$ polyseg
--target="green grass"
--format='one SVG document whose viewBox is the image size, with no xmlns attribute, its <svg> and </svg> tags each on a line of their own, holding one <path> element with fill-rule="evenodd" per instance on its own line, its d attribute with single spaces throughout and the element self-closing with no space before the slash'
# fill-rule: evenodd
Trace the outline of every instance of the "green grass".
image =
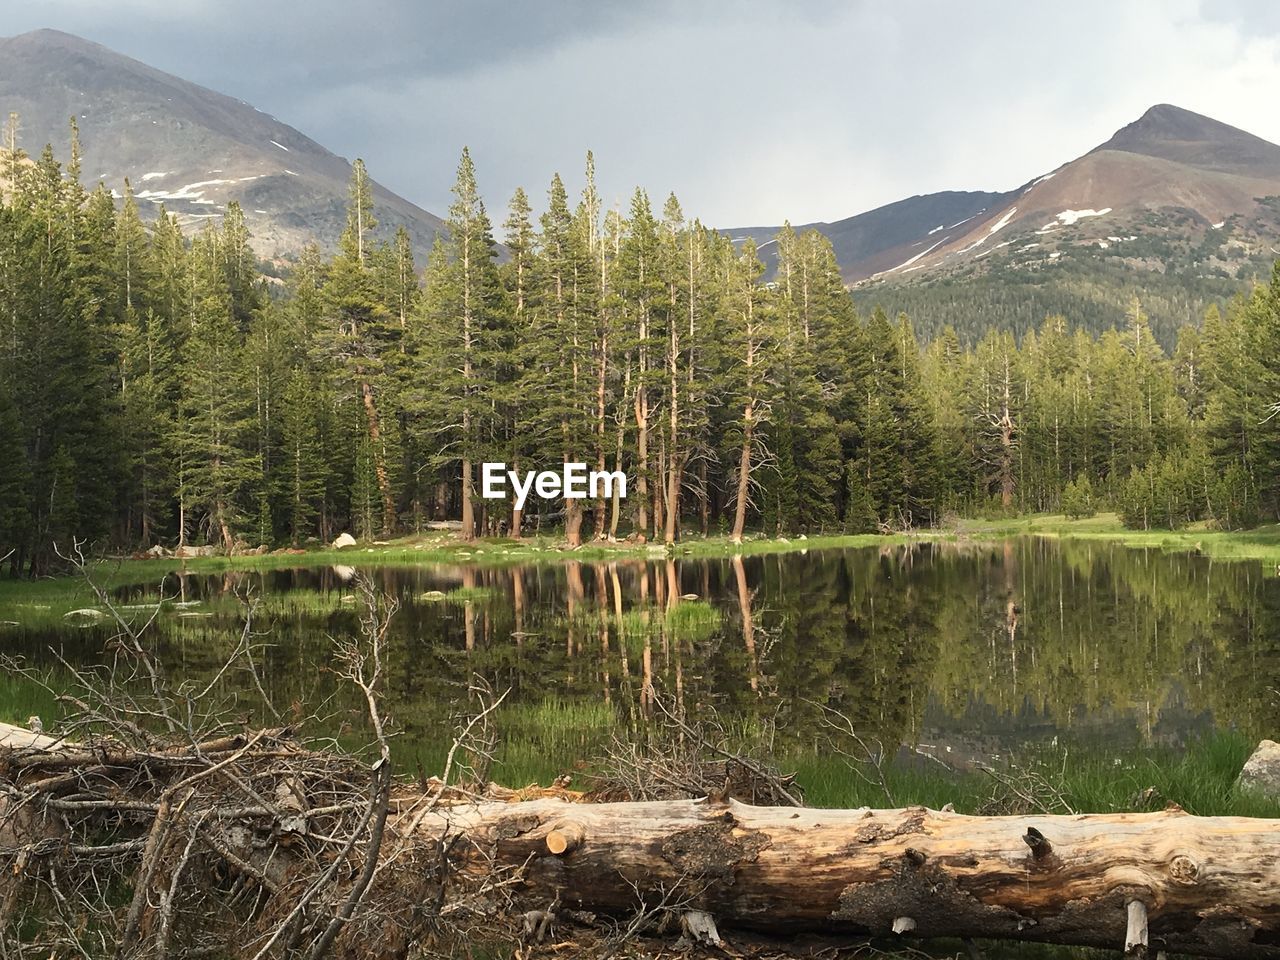
<svg viewBox="0 0 1280 960">
<path fill-rule="evenodd" d="M 456 603 L 477 602 L 487 602 L 496 598 L 499 594 L 495 589 L 487 587 L 470 587 L 464 586 L 448 591 L 443 598 L 446 602 Z"/>
<path fill-rule="evenodd" d="M 1174 552 L 1191 551 L 1214 558 L 1236 560 L 1257 560 L 1280 565 L 1280 525 L 1270 525 L 1242 531 L 1211 530 L 1201 523 L 1180 531 L 1156 530 L 1132 530 L 1125 528 L 1115 513 L 1102 513 L 1089 518 L 1072 520 L 1062 515 L 1040 514 L 1008 519 L 959 521 L 952 529 L 939 534 L 940 539 L 996 540 L 1019 536 L 1043 536 L 1061 539 L 1102 541 L 1138 548 L 1151 548 Z"/>
<path fill-rule="evenodd" d="M 38 683 L 24 676 L 0 672 L 0 721 L 25 726 L 30 716 L 39 716 L 49 730 L 63 714 L 62 709 L 52 694 Z M 44 678 L 55 689 L 66 684 L 59 684 L 56 678 Z"/>
<path fill-rule="evenodd" d="M 678 640 L 704 641 L 714 636 L 720 625 L 721 617 L 719 610 L 706 601 L 700 600 L 684 600 L 667 609 L 664 623 L 672 637 Z"/>
<path fill-rule="evenodd" d="M 229 557 L 217 556 L 185 559 L 112 559 L 97 565 L 97 569 L 124 570 L 130 583 L 154 580 L 168 572 L 212 573 L 233 570 L 264 570 L 333 565 L 415 566 L 425 564 L 460 564 L 474 566 L 501 566 L 532 563 L 559 563 L 567 560 L 594 561 L 632 557 L 722 557 L 838 547 L 871 546 L 933 538 L 931 533 L 908 535 L 819 536 L 793 539 L 751 536 L 738 545 L 723 536 L 689 538 L 668 549 L 661 544 L 607 543 L 591 542 L 570 550 L 561 539 L 548 536 L 529 537 L 518 541 L 503 537 L 464 542 L 448 534 L 417 535 L 386 542 L 363 543 L 340 551 L 325 547 L 301 552 Z"/>
<path fill-rule="evenodd" d="M 700 600 L 682 600 L 664 611 L 656 606 L 638 607 L 624 611 L 617 625 L 618 636 L 632 654 L 644 648 L 644 641 L 666 634 L 670 639 L 688 642 L 701 642 L 713 637 L 721 622 L 721 612 L 708 602 Z M 595 611 L 586 611 L 581 617 L 583 624 L 599 622 Z"/>
<path fill-rule="evenodd" d="M 1159 749 L 1121 755 L 1057 748 L 1027 752 L 1007 774 L 1024 780 L 1029 773 L 1054 790 L 1066 807 L 1079 812 L 1099 813 L 1159 809 L 1172 802 L 1195 815 L 1280 818 L 1280 803 L 1236 790 L 1235 781 L 1254 744 L 1237 733 L 1218 733 L 1189 745 L 1186 750 Z M 998 780 L 985 772 L 953 773 L 927 762 L 909 767 L 887 764 L 884 774 L 888 797 L 870 768 L 855 769 L 828 754 L 816 752 L 781 758 L 778 766 L 796 773 L 810 807 L 843 808 L 923 805 L 936 809 L 951 802 L 959 812 L 972 814 L 997 812 L 991 800 L 1002 792 Z"/>
<path fill-rule="evenodd" d="M 233 570 L 267 570 L 330 565 L 420 566 L 426 564 L 448 564 L 487 567 L 537 563 L 558 564 L 567 560 L 594 561 L 634 557 L 717 558 L 840 548 L 875 547 L 916 542 L 993 541 L 1020 536 L 1045 536 L 1066 539 L 1107 541 L 1135 547 L 1193 551 L 1223 559 L 1253 559 L 1280 564 L 1280 524 L 1243 531 L 1218 531 L 1199 526 L 1180 531 L 1137 531 L 1125 529 L 1114 513 L 1105 513 L 1074 521 L 1060 514 L 1039 514 L 1003 519 L 963 519 L 949 527 L 889 535 L 816 535 L 811 537 L 773 538 L 753 534 L 737 544 L 725 536 L 691 537 L 674 545 L 591 542 L 571 550 L 557 537 L 496 538 L 465 542 L 444 531 L 387 541 L 365 542 L 343 550 L 322 547 L 297 554 L 283 553 L 258 556 L 134 560 L 115 558 L 97 563 L 93 568 L 98 580 L 107 586 L 156 581 L 170 572 L 211 573 Z M 29 583 L 17 593 L 0 583 L 0 619 L 19 619 L 3 612 L 12 605 L 52 596 L 60 614 L 77 605 L 58 589 L 39 586 L 58 580 Z M 89 597 L 87 589 L 81 589 L 82 598 Z"/>
<path fill-rule="evenodd" d="M 506 786 L 521 787 L 536 781 L 545 785 L 587 759 L 599 755 L 617 727 L 617 716 L 613 707 L 598 700 L 576 700 L 548 697 L 536 702 L 506 703 L 493 713 L 493 721 L 498 738 L 493 767 L 489 771 L 490 778 Z M 423 738 L 407 738 L 396 744 L 396 761 L 401 768 L 420 768 L 428 774 L 438 774 L 443 767 L 451 743 Z"/>
<path fill-rule="evenodd" d="M 651 608 L 634 608 L 624 611 L 618 623 L 618 631 L 622 642 L 626 644 L 629 651 L 634 653 L 643 647 L 643 641 L 655 635 L 662 620 L 660 611 Z"/>
</svg>

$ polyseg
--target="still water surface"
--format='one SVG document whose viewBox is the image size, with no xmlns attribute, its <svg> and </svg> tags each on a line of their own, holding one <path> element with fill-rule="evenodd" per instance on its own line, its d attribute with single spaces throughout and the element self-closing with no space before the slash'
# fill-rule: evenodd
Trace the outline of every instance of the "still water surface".
<svg viewBox="0 0 1280 960">
<path fill-rule="evenodd" d="M 429 762 L 443 752 L 452 719 L 464 712 L 468 679 L 479 674 L 497 690 L 511 689 L 498 721 L 509 750 L 523 749 L 548 769 L 566 768 L 613 736 L 648 722 L 658 698 L 693 717 L 714 710 L 722 722 L 749 734 L 768 732 L 772 749 L 821 749 L 823 706 L 838 709 L 865 735 L 890 745 L 905 744 L 959 767 L 1054 742 L 1118 751 L 1178 746 L 1219 729 L 1235 729 L 1250 737 L 1273 735 L 1280 724 L 1280 583 L 1259 565 L 1099 544 L 1023 539 L 983 545 L 926 544 L 706 560 L 640 560 L 485 568 L 440 565 L 360 568 L 400 604 L 391 629 L 386 695 L 401 732 L 399 745 Z M 170 577 L 163 592 L 178 601 L 159 616 L 155 636 L 171 672 L 211 676 L 240 635 L 241 594 L 258 596 L 263 686 L 278 705 L 317 706 L 356 729 L 359 707 L 334 672 L 334 639 L 358 630 L 351 567 Z M 81 663 L 99 661 L 109 628 L 52 625 L 11 633 L 12 646 L 38 664 L 54 646 Z M 258 695 L 247 676 L 236 674 L 223 682 L 245 712 L 256 712 Z M 117 598 L 124 604 L 155 602 L 157 586 L 121 587 Z"/>
</svg>

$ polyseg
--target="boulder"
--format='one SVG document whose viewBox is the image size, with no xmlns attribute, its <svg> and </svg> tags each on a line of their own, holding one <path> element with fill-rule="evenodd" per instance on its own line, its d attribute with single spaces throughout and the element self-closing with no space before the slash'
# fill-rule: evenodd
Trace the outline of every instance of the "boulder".
<svg viewBox="0 0 1280 960">
<path fill-rule="evenodd" d="M 184 559 L 189 558 L 213 556 L 217 549 L 215 545 L 188 545 L 179 546 L 174 552 L 173 556 Z"/>
<path fill-rule="evenodd" d="M 335 549 L 342 549 L 356 546 L 357 541 L 351 534 L 344 532 L 337 536 L 331 545 Z"/>
<path fill-rule="evenodd" d="M 1237 785 L 1240 790 L 1280 801 L 1280 743 L 1270 740 L 1262 740 L 1244 765 L 1237 781 Z"/>
<path fill-rule="evenodd" d="M 93 608 L 81 608 L 68 611 L 63 615 L 64 619 L 89 620 L 98 620 L 105 616 L 104 612 Z"/>
<path fill-rule="evenodd" d="M 169 550 L 160 544 L 156 544 L 145 551 L 145 556 L 149 558 L 162 558 L 170 556 Z"/>
</svg>

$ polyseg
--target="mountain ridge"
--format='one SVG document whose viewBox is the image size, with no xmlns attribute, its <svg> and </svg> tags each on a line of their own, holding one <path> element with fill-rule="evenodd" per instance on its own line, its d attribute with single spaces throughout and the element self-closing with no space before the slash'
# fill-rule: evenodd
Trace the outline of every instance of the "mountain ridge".
<svg viewBox="0 0 1280 960">
<path fill-rule="evenodd" d="M 345 200 L 352 164 L 300 131 L 245 102 L 165 72 L 92 41 L 57 30 L 43 29 L 0 39 L 0 113 L 18 113 L 26 152 L 37 153 L 48 142 L 64 155 L 70 117 L 77 117 L 87 182 L 101 181 L 120 195 L 128 178 L 142 209 L 164 207 L 188 227 L 220 214 L 232 199 L 243 207 L 256 251 L 265 258 L 293 256 L 310 240 L 332 249 L 345 225 Z M 375 215 L 385 237 L 404 225 L 418 251 L 426 251 L 443 223 L 439 218 L 374 182 Z"/>
<path fill-rule="evenodd" d="M 1077 224 L 1110 228 L 1099 235 L 1104 247 L 1128 236 L 1134 221 L 1152 213 L 1189 215 L 1200 229 L 1220 229 L 1233 217 L 1254 215 L 1262 198 L 1280 195 L 1280 147 L 1236 127 L 1170 104 L 1157 104 L 1093 149 L 1011 190 L 1002 192 L 945 192 L 915 196 L 837 221 L 804 225 L 830 237 L 846 282 L 854 286 L 917 275 L 916 280 L 963 268 L 1010 245 L 1008 238 L 1034 234 L 1040 246 L 1078 235 Z M 983 204 L 957 223 L 929 213 L 943 198 L 960 196 L 979 198 Z M 724 233 L 735 238 L 762 237 L 779 228 L 729 228 Z M 843 240 L 849 236 L 860 237 L 861 244 L 852 246 Z"/>
</svg>

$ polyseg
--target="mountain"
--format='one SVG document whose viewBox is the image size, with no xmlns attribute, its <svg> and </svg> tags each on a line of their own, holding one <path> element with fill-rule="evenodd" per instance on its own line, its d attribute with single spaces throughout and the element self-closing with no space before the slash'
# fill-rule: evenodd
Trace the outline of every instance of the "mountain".
<svg viewBox="0 0 1280 960">
<path fill-rule="evenodd" d="M 1234 217 L 1245 221 L 1231 224 L 1234 231 L 1247 233 L 1253 217 L 1272 221 L 1263 198 L 1280 196 L 1280 147 L 1207 117 L 1169 105 L 1158 105 L 1083 156 L 998 199 L 985 214 L 954 230 L 950 230 L 914 263 L 907 259 L 883 272 L 883 277 L 899 272 L 949 268 L 993 255 L 993 251 L 1016 247 L 1007 256 L 1034 249 L 1032 260 L 1042 260 L 1081 245 L 1107 251 L 1159 230 L 1168 240 L 1171 230 L 1184 239 L 1202 240 L 1206 232 L 1223 230 Z M 1150 253 L 1143 249 L 1135 258 L 1146 258 Z"/>
<path fill-rule="evenodd" d="M 1268 273 L 1280 250 L 1280 147 L 1216 120 L 1162 103 L 1085 154 L 1006 193 L 942 193 L 908 199 L 842 221 L 810 225 L 831 238 L 845 278 L 860 305 L 907 311 L 926 335 L 950 323 L 972 340 L 991 325 L 1023 332 L 1038 325 L 1046 315 L 1060 313 L 1093 329 L 1123 322 L 1134 296 L 1140 298 L 1157 334 L 1168 346 L 1182 323 L 1197 321 L 1210 303 L 1221 302 Z M 770 228 L 724 231 L 733 237 L 768 237 Z"/>
<path fill-rule="evenodd" d="M 82 145 L 84 180 L 90 185 L 100 180 L 121 195 L 128 177 L 143 212 L 163 206 L 189 227 L 221 214 L 232 199 L 242 204 L 257 252 L 267 258 L 295 254 L 311 240 L 332 248 L 344 227 L 350 163 L 288 125 L 240 101 L 186 81 L 78 37 L 51 29 L 0 39 L 0 117 L 16 112 L 20 119 L 20 144 L 30 154 L 38 154 L 46 143 L 53 143 L 56 154 L 66 160 L 69 117 L 76 116 Z M 418 250 L 427 250 L 441 225 L 440 219 L 375 183 L 375 212 L 381 236 L 389 236 L 403 224 Z"/>
<path fill-rule="evenodd" d="M 913 255 L 913 248 L 944 230 L 957 228 L 1000 203 L 1006 195 L 986 192 L 960 192 L 951 191 L 909 198 L 833 223 L 811 223 L 796 227 L 797 231 L 818 230 L 830 239 L 846 280 L 855 282 L 894 268 Z M 724 231 L 739 241 L 748 237 L 754 240 L 763 262 L 771 263 L 768 248 L 778 233 L 778 227 L 748 227 Z"/>
</svg>

